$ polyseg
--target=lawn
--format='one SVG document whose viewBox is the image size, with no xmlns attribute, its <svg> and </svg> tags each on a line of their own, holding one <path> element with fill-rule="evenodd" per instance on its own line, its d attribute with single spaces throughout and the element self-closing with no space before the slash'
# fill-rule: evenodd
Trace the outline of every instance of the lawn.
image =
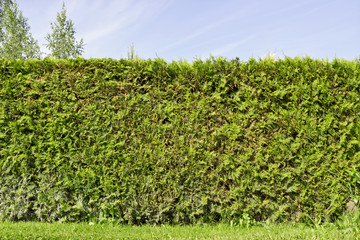
<svg viewBox="0 0 360 240">
<path fill-rule="evenodd" d="M 360 239 L 360 230 L 357 224 L 349 220 L 347 220 L 337 223 L 311 226 L 303 224 L 257 224 L 253 226 L 231 226 L 226 224 L 190 226 L 170 226 L 166 225 L 154 226 L 147 225 L 143 226 L 116 225 L 107 223 L 103 224 L 81 223 L 46 223 L 24 222 L 13 223 L 9 222 L 0 222 L 0 239 L 103 239 L 101 240 L 110 239 Z"/>
</svg>

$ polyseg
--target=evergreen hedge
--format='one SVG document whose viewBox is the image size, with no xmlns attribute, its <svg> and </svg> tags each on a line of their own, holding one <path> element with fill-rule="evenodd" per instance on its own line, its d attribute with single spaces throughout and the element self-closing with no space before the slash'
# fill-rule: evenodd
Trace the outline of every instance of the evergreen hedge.
<svg viewBox="0 0 360 240">
<path fill-rule="evenodd" d="M 68 60 L 0 60 L 0 220 L 25 221 L 114 221 L 133 224 L 154 223 L 183 224 L 225 222 L 238 222 L 244 215 L 259 221 L 301 221 L 305 219 L 334 220 L 344 212 L 346 203 L 351 196 L 359 196 L 360 178 L 357 170 L 360 166 L 360 61 L 335 60 L 331 61 L 298 58 L 275 61 L 271 59 L 242 61 L 213 58 L 189 63 L 182 61 L 168 63 L 161 59 L 143 60 L 80 59 Z"/>
</svg>

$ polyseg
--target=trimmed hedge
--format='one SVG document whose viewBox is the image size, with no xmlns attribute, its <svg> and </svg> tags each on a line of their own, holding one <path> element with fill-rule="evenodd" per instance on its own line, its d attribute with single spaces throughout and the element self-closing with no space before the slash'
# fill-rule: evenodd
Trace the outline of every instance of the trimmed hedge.
<svg viewBox="0 0 360 240">
<path fill-rule="evenodd" d="M 360 131 L 360 61 L 335 60 L 331 61 L 309 59 L 259 60 L 252 59 L 246 62 L 213 58 L 203 61 L 166 63 L 163 59 L 143 60 L 80 59 L 70 60 L 42 60 L 14 61 L 0 60 L 0 220 L 27 221 L 114 221 L 133 224 L 154 223 L 187 224 L 204 222 L 239 221 L 243 215 L 259 221 L 300 221 L 308 218 L 320 220 L 334 220 L 342 214 L 350 194 L 359 194 L 360 181 L 355 181 L 347 171 L 359 169 Z"/>
</svg>

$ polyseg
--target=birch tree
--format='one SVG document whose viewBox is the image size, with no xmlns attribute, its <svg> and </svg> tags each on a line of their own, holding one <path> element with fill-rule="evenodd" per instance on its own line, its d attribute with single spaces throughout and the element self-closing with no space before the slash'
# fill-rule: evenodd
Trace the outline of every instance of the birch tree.
<svg viewBox="0 0 360 240">
<path fill-rule="evenodd" d="M 83 39 L 80 40 L 80 42 L 77 42 L 75 36 L 76 30 L 75 32 L 73 21 L 67 18 L 66 13 L 65 5 L 63 2 L 62 10 L 59 14 L 58 12 L 56 22 L 52 23 L 51 22 L 52 34 L 47 34 L 46 39 L 48 43 L 46 46 L 51 52 L 50 56 L 57 58 L 65 59 L 70 58 L 74 58 L 82 55 L 84 46 Z"/>
<path fill-rule="evenodd" d="M 21 10 L 19 10 L 18 6 L 15 1 L 1 1 L 1 10 L 0 33 L 0 58 L 11 59 L 21 59 L 40 58 L 41 56 L 40 48 L 37 41 L 33 38 L 30 32 L 30 26 L 28 25 L 27 18 L 24 17 Z"/>
</svg>

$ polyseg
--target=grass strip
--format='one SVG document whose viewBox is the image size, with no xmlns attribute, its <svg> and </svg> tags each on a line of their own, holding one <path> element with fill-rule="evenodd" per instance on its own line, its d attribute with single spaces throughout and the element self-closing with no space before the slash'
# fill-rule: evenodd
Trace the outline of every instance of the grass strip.
<svg viewBox="0 0 360 240">
<path fill-rule="evenodd" d="M 141 226 L 136 226 L 107 224 L 71 223 L 46 223 L 24 222 L 12 223 L 14 222 L 0 222 L 0 239 L 69 239 L 147 239 L 360 239 L 358 228 L 346 227 L 340 227 L 335 224 L 330 224 L 323 226 L 309 226 L 302 224 L 265 224 L 248 227 L 233 226 L 222 224 L 215 225 L 189 226 L 170 226 L 166 225 L 156 226 L 147 225 Z"/>
</svg>

